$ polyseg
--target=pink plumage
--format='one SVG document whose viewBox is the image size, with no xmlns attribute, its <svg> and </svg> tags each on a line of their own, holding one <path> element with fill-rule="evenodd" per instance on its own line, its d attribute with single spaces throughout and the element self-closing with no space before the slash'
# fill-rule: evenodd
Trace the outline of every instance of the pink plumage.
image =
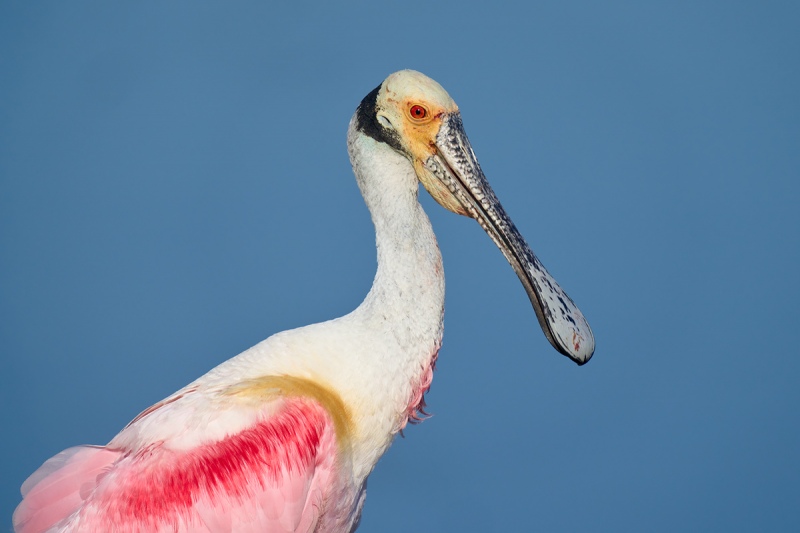
<svg viewBox="0 0 800 533">
<path fill-rule="evenodd" d="M 281 400 L 278 408 L 246 429 L 222 439 L 186 450 L 172 450 L 167 443 L 160 443 L 137 450 L 113 450 L 102 447 L 79 447 L 66 450 L 43 465 L 23 486 L 24 499 L 14 514 L 14 526 L 19 533 L 35 533 L 53 528 L 74 531 L 156 532 L 245 531 L 318 531 L 347 529 L 352 521 L 351 510 L 359 492 L 339 470 L 336 436 L 329 414 L 317 402 L 304 398 Z M 326 509 L 324 521 L 319 522 L 323 504 L 335 493 L 336 509 Z"/>
<path fill-rule="evenodd" d="M 82 446 L 71 448 L 63 451 L 47 461 L 22 484 L 23 500 L 14 513 L 13 520 L 16 531 L 23 533 L 44 531 L 51 527 L 70 515 L 81 506 L 86 496 L 96 487 L 98 477 L 102 476 L 120 456 L 120 452 L 108 450 L 103 447 Z"/>
</svg>

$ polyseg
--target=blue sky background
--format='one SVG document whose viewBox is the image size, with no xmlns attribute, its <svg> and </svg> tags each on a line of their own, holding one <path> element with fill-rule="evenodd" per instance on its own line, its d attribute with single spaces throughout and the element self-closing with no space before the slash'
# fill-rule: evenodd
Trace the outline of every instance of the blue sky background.
<svg viewBox="0 0 800 533">
<path fill-rule="evenodd" d="M 800 5 L 796 2 L 374 2 L 342 3 L 66 2 L 3 2 L 0 6 L 0 418 L 0 514 L 6 530 L 23 480 L 47 458 L 72 444 L 108 442 L 136 413 L 274 332 L 338 316 L 356 307 L 370 286 L 375 266 L 374 233 L 344 150 L 347 122 L 361 99 L 395 69 L 415 68 L 438 80 L 458 102 L 473 146 L 493 187 L 533 249 L 588 316 L 598 342 L 594 359 L 581 369 L 549 347 L 514 272 L 475 222 L 451 214 L 421 194 L 443 249 L 448 286 L 444 344 L 428 401 L 433 417 L 397 440 L 371 477 L 361 531 L 787 531 L 800 529 L 800 461 L 798 312 L 800 245 Z"/>
</svg>

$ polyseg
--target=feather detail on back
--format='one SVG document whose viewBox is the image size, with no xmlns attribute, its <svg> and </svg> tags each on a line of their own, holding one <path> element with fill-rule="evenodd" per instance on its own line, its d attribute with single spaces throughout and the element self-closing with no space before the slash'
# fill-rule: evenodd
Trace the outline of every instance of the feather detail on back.
<svg viewBox="0 0 800 533">
<path fill-rule="evenodd" d="M 13 519 L 15 530 L 19 533 L 26 533 L 44 531 L 71 515 L 97 487 L 98 480 L 122 454 L 122 453 L 95 446 L 78 446 L 63 451 L 47 461 L 24 482 L 21 489 L 23 500 L 14 512 Z"/>
<path fill-rule="evenodd" d="M 319 402 L 306 397 L 275 398 L 254 425 L 215 442 L 200 445 L 190 450 L 171 450 L 166 442 L 133 451 L 113 450 L 100 447 L 80 447 L 67 450 L 45 463 L 23 486 L 23 500 L 14 515 L 14 526 L 19 533 L 31 533 L 50 530 L 61 531 L 169 532 L 268 531 L 273 532 L 348 531 L 358 518 L 353 513 L 362 491 L 342 467 L 347 458 L 342 456 L 331 416 Z"/>
</svg>

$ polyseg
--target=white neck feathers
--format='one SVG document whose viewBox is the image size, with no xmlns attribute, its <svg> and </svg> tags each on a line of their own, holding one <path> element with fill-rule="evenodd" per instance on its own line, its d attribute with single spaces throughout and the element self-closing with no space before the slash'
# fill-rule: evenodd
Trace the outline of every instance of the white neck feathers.
<svg viewBox="0 0 800 533">
<path fill-rule="evenodd" d="M 378 269 L 370 292 L 355 313 L 376 321 L 385 321 L 388 327 L 403 330 L 411 338 L 401 339 L 401 330 L 393 334 L 410 349 L 418 348 L 413 343 L 440 341 L 444 302 L 444 280 L 441 255 L 429 220 L 418 201 L 419 181 L 409 160 L 387 145 L 360 133 L 353 119 L 348 134 L 348 148 L 354 172 L 375 226 L 378 263 Z"/>
</svg>

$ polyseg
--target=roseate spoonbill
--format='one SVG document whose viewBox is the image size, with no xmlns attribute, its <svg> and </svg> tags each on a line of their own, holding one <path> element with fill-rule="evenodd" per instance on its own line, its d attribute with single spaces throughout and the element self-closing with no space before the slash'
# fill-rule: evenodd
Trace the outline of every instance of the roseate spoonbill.
<svg viewBox="0 0 800 533">
<path fill-rule="evenodd" d="M 581 312 L 539 262 L 502 208 L 484 176 L 463 129 L 458 107 L 439 84 L 418 72 L 395 72 L 362 100 L 350 122 L 347 143 L 352 167 L 376 229 L 378 269 L 371 289 L 360 307 L 342 318 L 279 333 L 223 363 L 178 392 L 142 412 L 105 446 L 80 446 L 65 450 L 43 464 L 22 486 L 23 499 L 13 516 L 15 530 L 21 533 L 44 531 L 149 532 L 278 532 L 347 532 L 358 527 L 368 474 L 408 420 L 417 417 L 430 383 L 443 332 L 444 282 L 441 256 L 429 221 L 418 201 L 418 181 L 446 209 L 476 219 L 505 255 L 525 287 L 545 335 L 555 349 L 580 364 L 587 362 L 595 350 L 593 335 Z"/>
</svg>

